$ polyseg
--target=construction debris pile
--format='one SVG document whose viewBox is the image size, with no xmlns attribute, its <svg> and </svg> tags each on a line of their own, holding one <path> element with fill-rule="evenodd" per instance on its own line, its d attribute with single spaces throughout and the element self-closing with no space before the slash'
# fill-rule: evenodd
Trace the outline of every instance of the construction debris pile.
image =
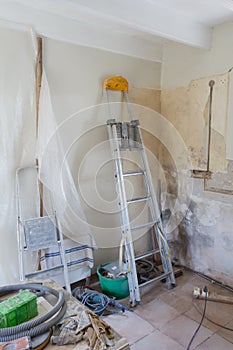
<svg viewBox="0 0 233 350">
<path fill-rule="evenodd" d="M 53 335 L 51 339 L 52 344 L 61 345 L 75 344 L 79 342 L 84 341 L 88 343 L 88 349 L 95 350 L 102 350 L 115 345 L 114 338 L 114 333 L 110 326 L 108 325 L 102 320 L 97 316 L 88 310 L 84 310 L 80 315 L 76 315 L 64 318 L 62 322 L 57 325 L 54 330 Z"/>
</svg>

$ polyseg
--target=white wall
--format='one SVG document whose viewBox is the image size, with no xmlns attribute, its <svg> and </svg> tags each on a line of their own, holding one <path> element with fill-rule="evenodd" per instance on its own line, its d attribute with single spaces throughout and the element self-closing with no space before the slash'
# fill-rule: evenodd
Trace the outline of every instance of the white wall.
<svg viewBox="0 0 233 350">
<path fill-rule="evenodd" d="M 44 55 L 43 59 L 54 103 L 54 107 L 58 120 L 62 121 L 73 113 L 84 108 L 89 107 L 102 101 L 102 81 L 109 76 L 118 75 L 122 75 L 128 80 L 130 85 L 142 87 L 160 87 L 160 77 L 161 67 L 160 63 L 152 62 L 99 50 L 70 44 L 48 39 L 44 40 Z"/>
<path fill-rule="evenodd" d="M 168 89 L 180 86 L 187 86 L 191 80 L 199 78 L 227 72 L 233 65 L 233 48 L 232 44 L 233 22 L 229 22 L 224 24 L 216 26 L 214 30 L 213 36 L 212 49 L 208 51 L 170 42 L 165 43 L 164 46 L 161 84 L 163 89 Z"/>
<path fill-rule="evenodd" d="M 160 64 L 122 55 L 46 39 L 44 41 L 43 60 L 51 92 L 52 102 L 56 117 L 59 123 L 65 122 L 66 127 L 65 138 L 67 144 L 71 138 L 75 139 L 75 135 L 81 135 L 80 139 L 72 144 L 68 156 L 74 178 L 79 189 L 87 219 L 92 225 L 92 230 L 97 240 L 97 244 L 101 249 L 96 252 L 95 261 L 96 265 L 116 258 L 118 254 L 118 246 L 120 242 L 119 230 L 112 233 L 111 229 L 119 226 L 119 214 L 110 214 L 110 210 L 118 210 L 117 197 L 114 178 L 109 145 L 105 143 L 107 138 L 106 120 L 110 117 L 107 113 L 107 109 L 102 110 L 94 107 L 89 110 L 79 113 L 79 111 L 106 101 L 102 98 L 102 83 L 105 78 L 115 75 L 123 75 L 129 82 L 130 86 L 154 88 L 160 88 L 161 68 Z M 74 113 L 78 116 L 76 120 L 68 118 Z M 81 169 L 80 174 L 77 172 Z"/>
</svg>

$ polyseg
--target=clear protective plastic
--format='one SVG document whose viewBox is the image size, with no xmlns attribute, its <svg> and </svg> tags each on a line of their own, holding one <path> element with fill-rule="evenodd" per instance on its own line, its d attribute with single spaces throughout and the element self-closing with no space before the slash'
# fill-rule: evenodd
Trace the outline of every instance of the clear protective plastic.
<svg viewBox="0 0 233 350">
<path fill-rule="evenodd" d="M 36 52 L 35 39 L 34 34 L 31 29 L 24 26 L 12 26 L 11 23 L 0 21 L 1 30 L 0 31 L 1 52 L 0 59 L 0 116 L 0 181 L 0 238 L 1 242 L 0 247 L 0 285 L 17 281 L 19 277 L 18 264 L 17 223 L 16 196 L 16 188 L 15 181 L 17 168 L 24 167 L 35 163 L 36 137 L 35 96 L 35 74 Z"/>
<path fill-rule="evenodd" d="M 40 179 L 43 184 L 43 192 L 45 203 L 45 209 L 51 210 L 51 206 L 47 200 L 46 189 L 52 190 L 53 204 L 62 225 L 64 234 L 77 242 L 84 243 L 91 246 L 95 245 L 90 230 L 79 202 L 79 198 L 63 154 L 59 139 L 56 134 L 56 120 L 53 113 L 47 81 L 44 73 L 41 95 L 39 122 L 39 133 L 37 138 L 36 121 L 36 67 L 37 49 L 36 36 L 30 27 L 18 25 L 10 22 L 0 21 L 0 39 L 2 48 L 0 58 L 0 165 L 0 238 L 1 242 L 0 249 L 0 285 L 14 283 L 19 280 L 19 260 L 17 236 L 17 218 L 19 214 L 17 209 L 16 174 L 17 169 L 35 165 L 37 156 L 39 158 L 40 172 Z M 33 190 L 25 177 L 23 185 L 29 195 L 24 202 L 24 210 L 32 217 L 37 214 L 38 208 L 33 213 L 31 197 Z M 33 254 L 29 259 L 36 269 L 37 260 Z M 62 182 L 60 176 L 62 168 Z M 55 137 L 50 137 L 55 133 Z"/>
<path fill-rule="evenodd" d="M 54 209 L 62 227 L 63 234 L 78 243 L 87 245 L 91 247 L 96 247 L 95 242 L 80 202 L 78 193 L 73 180 L 59 134 L 59 128 L 53 111 L 48 82 L 44 71 L 42 79 L 42 83 L 40 95 L 39 120 L 38 135 L 38 145 L 37 149 L 39 164 L 39 178 L 43 185 L 43 197 L 44 209 L 48 214 Z M 52 194 L 52 204 L 46 195 L 46 190 Z"/>
</svg>

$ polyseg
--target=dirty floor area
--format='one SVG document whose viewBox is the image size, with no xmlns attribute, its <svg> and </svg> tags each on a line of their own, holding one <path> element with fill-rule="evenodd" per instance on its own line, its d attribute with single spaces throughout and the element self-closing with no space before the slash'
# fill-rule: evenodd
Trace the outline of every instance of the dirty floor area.
<svg viewBox="0 0 233 350">
<path fill-rule="evenodd" d="M 171 290 L 166 290 L 166 285 L 161 282 L 153 285 L 149 285 L 141 289 L 142 300 L 142 304 L 136 307 L 133 312 L 127 312 L 123 315 L 115 314 L 104 317 L 105 321 L 109 324 L 121 335 L 127 339 L 132 350 L 152 349 L 167 350 L 180 350 L 187 349 L 189 342 L 198 326 L 201 319 L 205 301 L 203 300 L 193 300 L 192 295 L 194 287 L 202 287 L 207 286 L 209 291 L 225 296 L 233 297 L 233 293 L 224 289 L 189 271 L 184 270 L 184 275 L 177 278 L 177 287 Z M 214 350 L 232 350 L 233 348 L 233 305 L 226 304 L 207 301 L 206 308 L 206 317 L 190 348 L 190 349 L 205 350 L 209 349 Z"/>
</svg>

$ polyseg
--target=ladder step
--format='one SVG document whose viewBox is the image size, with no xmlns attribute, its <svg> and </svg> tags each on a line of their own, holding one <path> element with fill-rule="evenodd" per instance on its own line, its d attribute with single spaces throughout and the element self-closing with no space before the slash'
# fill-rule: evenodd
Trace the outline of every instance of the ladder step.
<svg viewBox="0 0 233 350">
<path fill-rule="evenodd" d="M 133 198 L 128 200 L 127 199 L 127 203 L 131 203 L 140 202 L 146 201 L 151 198 L 149 197 L 151 196 L 146 196 L 144 197 Z"/>
<path fill-rule="evenodd" d="M 120 146 L 119 149 L 121 152 L 128 151 L 135 151 L 133 152 L 138 151 L 136 152 L 141 151 L 143 150 L 143 147 L 142 146 L 132 147 L 124 147 Z"/>
<path fill-rule="evenodd" d="M 139 284 L 139 287 L 142 287 L 149 284 L 153 282 L 162 280 L 167 277 L 172 273 L 170 272 L 166 272 L 168 273 L 162 273 L 162 274 L 158 276 L 148 280 L 144 282 Z"/>
<path fill-rule="evenodd" d="M 144 174 L 144 171 L 142 170 L 135 171 L 137 170 L 133 171 L 131 171 L 123 172 L 123 176 L 125 177 L 129 176 L 142 175 Z"/>
<path fill-rule="evenodd" d="M 157 221 L 153 221 L 151 222 L 150 222 L 136 226 L 132 227 L 131 230 L 132 231 L 141 229 L 147 227 L 151 227 L 157 223 Z"/>
<path fill-rule="evenodd" d="M 58 270 L 65 267 L 63 266 L 65 265 L 57 265 L 57 266 L 47 269 L 43 270 L 42 268 L 42 270 L 38 270 L 34 272 L 27 274 L 25 274 L 25 277 L 28 278 L 38 275 L 43 274 L 41 275 L 46 274 L 52 271 Z"/>
<path fill-rule="evenodd" d="M 139 260 L 144 258 L 161 252 L 160 251 L 159 249 L 154 249 L 146 253 L 135 257 L 135 261 Z"/>
</svg>

